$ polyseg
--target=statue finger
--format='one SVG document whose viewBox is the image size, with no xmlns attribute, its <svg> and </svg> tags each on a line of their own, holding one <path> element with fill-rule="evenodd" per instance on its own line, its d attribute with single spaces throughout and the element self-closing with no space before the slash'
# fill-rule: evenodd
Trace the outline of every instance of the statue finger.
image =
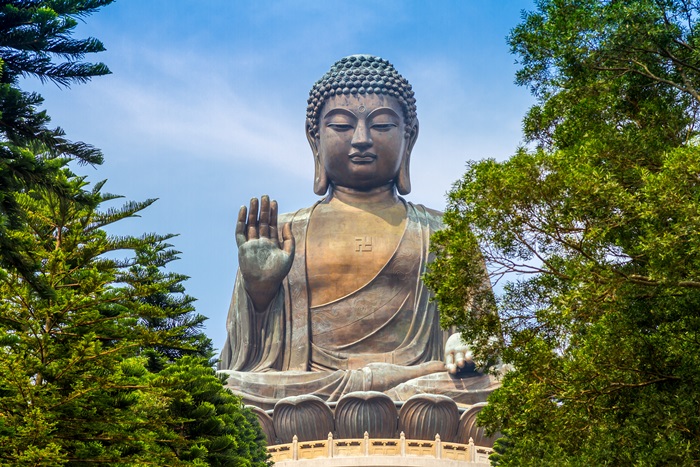
<svg viewBox="0 0 700 467">
<path fill-rule="evenodd" d="M 246 224 L 247 210 L 246 206 L 241 206 L 240 210 L 239 210 L 235 233 L 236 237 L 237 246 L 241 246 L 246 240 Z"/>
<path fill-rule="evenodd" d="M 452 352 L 448 352 L 445 357 L 445 366 L 449 374 L 455 374 L 457 370 L 457 368 L 454 362 L 454 355 Z"/>
<path fill-rule="evenodd" d="M 456 351 L 454 356 L 455 362 L 458 368 L 464 368 L 464 367 L 466 363 L 464 352 L 460 351 Z"/>
<path fill-rule="evenodd" d="M 280 245 L 279 243 L 278 230 L 278 205 L 276 201 L 272 200 L 270 204 L 270 219 L 269 223 L 270 227 L 270 239 L 275 241 L 279 248 Z"/>
<path fill-rule="evenodd" d="M 258 212 L 259 202 L 257 198 L 252 198 L 250 202 L 250 206 L 248 214 L 247 231 L 247 240 L 258 239 Z"/>
<path fill-rule="evenodd" d="M 259 231 L 259 238 L 270 238 L 270 200 L 268 195 L 262 195 L 260 202 L 260 208 L 259 225 L 258 223 Z"/>
<path fill-rule="evenodd" d="M 282 247 L 284 251 L 288 253 L 289 255 L 293 255 L 295 250 L 295 240 L 291 228 L 291 223 L 287 222 L 283 227 L 282 231 L 283 243 Z"/>
</svg>

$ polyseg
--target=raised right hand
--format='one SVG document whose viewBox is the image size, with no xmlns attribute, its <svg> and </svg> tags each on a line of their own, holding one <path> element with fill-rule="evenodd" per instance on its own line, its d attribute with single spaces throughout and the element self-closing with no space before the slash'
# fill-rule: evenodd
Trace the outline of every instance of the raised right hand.
<svg viewBox="0 0 700 467">
<path fill-rule="evenodd" d="M 282 231 L 282 243 L 279 242 L 277 220 L 278 212 L 277 202 L 269 199 L 268 195 L 263 195 L 259 202 L 257 198 L 251 198 L 249 210 L 243 205 L 239 211 L 236 229 L 236 238 L 238 249 L 239 266 L 244 282 L 244 286 L 257 311 L 264 311 L 277 293 L 280 285 L 290 270 L 294 256 L 295 244 L 289 223 L 284 225 Z"/>
</svg>

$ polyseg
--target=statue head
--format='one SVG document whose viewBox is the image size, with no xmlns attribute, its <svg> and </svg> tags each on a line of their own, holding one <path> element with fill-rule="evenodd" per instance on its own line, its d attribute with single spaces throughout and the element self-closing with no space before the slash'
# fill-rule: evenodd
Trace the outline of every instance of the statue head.
<svg viewBox="0 0 700 467">
<path fill-rule="evenodd" d="M 372 147 L 373 128 L 382 133 L 393 130 L 386 128 L 392 125 L 403 130 L 401 137 L 403 141 L 393 141 L 382 150 L 397 162 L 397 168 L 392 180 L 400 194 L 410 193 L 410 155 L 418 133 L 418 124 L 414 94 L 411 85 L 395 69 L 392 64 L 381 58 L 369 55 L 353 55 L 337 61 L 325 75 L 315 83 L 311 90 L 307 108 L 306 131 L 315 159 L 314 193 L 321 195 L 325 194 L 330 182 L 335 181 L 328 174 L 328 160 L 324 151 L 325 146 L 321 140 L 324 136 L 322 117 L 333 110 L 329 106 L 342 107 L 362 120 L 349 123 L 353 132 L 364 131 L 364 117 L 372 114 L 372 108 L 381 106 L 387 116 L 379 119 L 383 121 L 373 125 L 367 132 L 366 142 L 353 139 L 352 148 Z M 363 161 L 360 156 L 356 165 L 361 166 L 366 165 L 363 170 L 369 170 L 372 161 Z M 386 139 L 384 134 L 376 133 L 378 142 L 382 138 Z M 392 172 L 390 167 L 383 167 L 384 171 Z M 399 121 L 394 123 L 390 122 L 392 118 Z M 365 115 L 365 102 L 368 109 Z"/>
</svg>

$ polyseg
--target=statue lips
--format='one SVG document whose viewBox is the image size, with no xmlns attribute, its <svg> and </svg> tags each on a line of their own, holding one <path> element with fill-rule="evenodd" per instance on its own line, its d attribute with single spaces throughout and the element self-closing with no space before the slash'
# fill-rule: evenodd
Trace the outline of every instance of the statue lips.
<svg viewBox="0 0 700 467">
<path fill-rule="evenodd" d="M 363 152 L 365 153 L 358 152 L 354 152 L 349 154 L 349 158 L 352 163 L 357 164 L 363 165 L 365 164 L 369 164 L 373 162 L 377 159 L 377 155 L 373 153 L 369 152 Z"/>
</svg>

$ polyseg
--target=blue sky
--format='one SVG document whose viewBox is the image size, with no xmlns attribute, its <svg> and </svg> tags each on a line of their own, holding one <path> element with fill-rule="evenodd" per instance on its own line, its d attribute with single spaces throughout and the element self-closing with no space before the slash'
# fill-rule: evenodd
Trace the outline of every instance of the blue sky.
<svg viewBox="0 0 700 467">
<path fill-rule="evenodd" d="M 253 196 L 267 194 L 278 200 L 282 212 L 311 205 L 317 199 L 312 190 L 313 161 L 304 134 L 305 103 L 312 85 L 340 57 L 365 52 L 387 58 L 411 83 L 416 93 L 420 134 L 412 156 L 412 193 L 405 198 L 442 211 L 446 193 L 463 172 L 467 161 L 487 158 L 506 159 L 522 141 L 521 118 L 533 101 L 527 89 L 514 85 L 515 56 L 511 55 L 505 37 L 519 21 L 522 10 L 532 9 L 532 0 L 338 1 L 120 0 L 87 19 L 77 30 L 77 37 L 93 36 L 102 40 L 108 51 L 89 59 L 106 63 L 114 74 L 66 89 L 27 80 L 23 87 L 41 92 L 53 124 L 63 127 L 70 139 L 88 142 L 104 150 L 106 163 L 96 168 L 75 167 L 91 181 L 107 179 L 106 190 L 133 200 L 160 199 L 139 218 L 123 222 L 114 233 L 179 233 L 172 243 L 183 255 L 170 268 L 189 276 L 187 292 L 198 298 L 197 311 L 208 317 L 206 332 L 220 349 L 225 341 L 225 321 L 237 265 L 234 227 L 237 210 Z"/>
</svg>

